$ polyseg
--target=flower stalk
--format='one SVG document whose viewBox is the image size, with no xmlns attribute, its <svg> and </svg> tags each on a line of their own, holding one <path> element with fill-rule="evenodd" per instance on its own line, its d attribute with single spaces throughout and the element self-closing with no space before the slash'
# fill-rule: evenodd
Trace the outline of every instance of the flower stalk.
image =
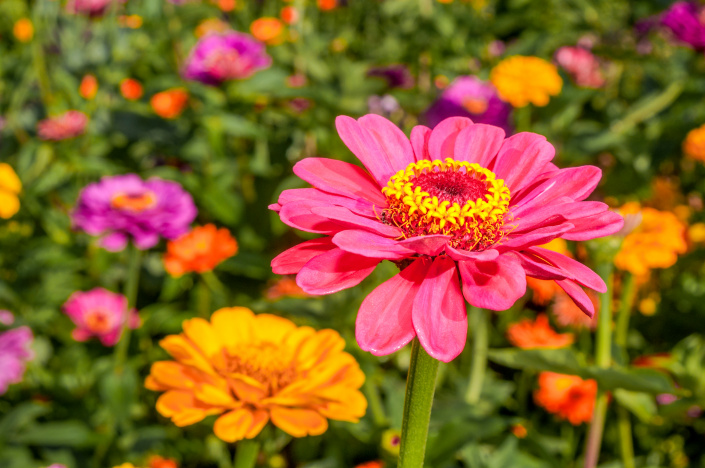
<svg viewBox="0 0 705 468">
<path fill-rule="evenodd" d="M 472 357 L 468 389 L 465 396 L 466 403 L 473 405 L 478 403 L 480 399 L 482 390 L 487 361 L 489 339 L 488 334 L 488 321 L 487 312 L 482 309 L 470 306 L 468 312 L 473 335 L 472 352 Z"/>
<path fill-rule="evenodd" d="M 254 440 L 243 440 L 237 443 L 235 457 L 233 463 L 233 468 L 255 468 L 260 448 L 260 443 Z"/>
<path fill-rule="evenodd" d="M 612 313 L 611 309 L 613 282 L 613 265 L 611 261 L 603 261 L 596 267 L 596 271 L 605 282 L 608 290 L 600 298 L 600 309 L 598 317 L 595 363 L 599 368 L 609 368 L 612 361 L 611 349 L 612 343 Z M 586 452 L 584 464 L 584 468 L 595 468 L 598 462 L 604 427 L 608 402 L 608 394 L 600 388 L 594 408 L 592 420 L 590 424 L 586 446 Z"/>
<path fill-rule="evenodd" d="M 127 277 L 125 285 L 125 295 L 128 301 L 128 311 L 136 307 L 136 301 L 137 297 L 142 257 L 142 251 L 132 243 L 128 246 L 129 254 Z M 120 340 L 116 346 L 115 353 L 115 368 L 117 373 L 121 372 L 126 360 L 130 341 L 131 330 L 129 326 L 128 315 L 127 313 Z"/>
<path fill-rule="evenodd" d="M 623 280 L 622 292 L 620 306 L 616 319 L 615 332 L 615 343 L 619 349 L 624 359 L 628 359 L 627 349 L 627 343 L 630 317 L 633 305 L 635 294 L 635 276 L 626 271 Z M 624 468 L 634 468 L 634 453 L 632 431 L 630 417 L 628 410 L 621 406 L 617 406 L 617 410 L 620 451 Z"/>
<path fill-rule="evenodd" d="M 423 468 L 427 438 L 439 361 L 431 357 L 421 346 L 419 341 L 416 337 L 412 343 L 411 361 L 408 373 L 403 416 L 398 468 Z"/>
</svg>

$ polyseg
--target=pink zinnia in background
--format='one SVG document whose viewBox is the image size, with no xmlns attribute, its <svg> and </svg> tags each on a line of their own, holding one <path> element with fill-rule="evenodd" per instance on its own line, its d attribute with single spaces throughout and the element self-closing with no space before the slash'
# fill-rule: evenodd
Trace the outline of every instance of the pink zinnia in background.
<svg viewBox="0 0 705 468">
<path fill-rule="evenodd" d="M 705 50 L 705 14 L 703 8 L 696 2 L 679 1 L 672 4 L 670 8 L 664 13 L 661 19 L 661 24 L 670 30 L 676 38 L 697 50 Z"/>
<path fill-rule="evenodd" d="M 70 110 L 60 115 L 44 119 L 37 124 L 37 129 L 39 137 L 43 140 L 58 141 L 73 138 L 84 133 L 89 118 L 82 112 L 75 110 Z"/>
<path fill-rule="evenodd" d="M 0 395 L 4 394 L 7 390 L 10 384 L 21 382 L 26 368 L 26 363 L 34 357 L 32 350 L 30 349 L 33 339 L 33 335 L 31 331 L 28 327 L 25 326 L 0 333 Z"/>
<path fill-rule="evenodd" d="M 258 71 L 269 67 L 272 61 L 271 57 L 267 54 L 265 45 L 248 34 L 232 31 L 222 33 L 211 33 L 201 38 L 191 51 L 186 61 L 183 71 L 183 75 L 186 79 L 193 80 L 212 85 L 217 85 L 227 80 L 242 79 L 248 78 Z"/>
<path fill-rule="evenodd" d="M 77 326 L 72 332 L 72 337 L 78 341 L 86 341 L 93 337 L 98 337 L 104 346 L 113 346 L 119 341 L 126 321 L 130 328 L 135 329 L 141 324 L 137 311 L 133 309 L 128 312 L 128 301 L 124 295 L 114 293 L 102 288 L 95 288 L 87 292 L 74 292 L 63 306 L 64 311 Z"/>
<path fill-rule="evenodd" d="M 160 238 L 174 239 L 187 232 L 197 213 L 192 197 L 176 182 L 155 178 L 143 180 L 136 174 L 103 177 L 100 182 L 90 184 L 81 191 L 77 204 L 71 215 L 74 227 L 82 230 L 93 236 L 101 236 L 101 246 L 110 251 L 121 251 L 131 237 L 136 247 L 143 250 L 151 248 L 159 242 Z"/>
<path fill-rule="evenodd" d="M 563 46 L 556 51 L 555 56 L 555 60 L 571 77 L 576 84 L 581 87 L 592 88 L 599 88 L 605 85 L 605 80 L 599 60 L 591 51 L 581 47 Z"/>
<path fill-rule="evenodd" d="M 457 78 L 445 89 L 441 95 L 426 111 L 424 115 L 424 120 L 430 127 L 434 127 L 447 118 L 452 117 L 466 117 L 472 119 L 476 123 L 488 124 L 500 127 L 507 133 L 513 133 L 509 120 L 512 109 L 511 105 L 501 100 L 495 88 L 491 83 L 485 82 L 474 76 L 463 76 Z"/>
<path fill-rule="evenodd" d="M 301 243 L 276 257 L 271 263 L 275 274 L 297 274 L 297 283 L 307 294 L 329 294 L 360 284 L 383 259 L 394 262 L 402 271 L 367 295 L 360 308 L 356 324 L 356 338 L 362 349 L 381 356 L 394 352 L 417 336 L 424 349 L 434 358 L 448 362 L 464 349 L 468 325 L 464 300 L 477 307 L 504 311 L 526 293 L 526 276 L 554 280 L 588 316 L 594 315 L 594 306 L 581 286 L 604 292 L 607 286 L 597 274 L 573 259 L 538 246 L 559 237 L 569 240 L 586 240 L 615 233 L 623 226 L 623 220 L 603 203 L 585 200 L 600 182 L 601 170 L 592 166 L 559 169 L 551 162 L 556 151 L 541 134 L 521 133 L 506 138 L 503 129 L 458 117 L 445 120 L 433 129 L 418 125 L 412 130 L 410 140 L 389 121 L 372 113 L 357 120 L 342 115 L 335 121 L 341 138 L 368 170 L 345 162 L 322 158 L 306 158 L 295 165 L 294 172 L 314 188 L 285 190 L 271 208 L 278 212 L 282 221 L 292 227 L 324 236 Z"/>
<path fill-rule="evenodd" d="M 78 13 L 93 16 L 99 16 L 105 13 L 112 4 L 121 4 L 126 2 L 128 0 L 67 0 L 66 7 L 67 11 L 74 13 Z"/>
</svg>

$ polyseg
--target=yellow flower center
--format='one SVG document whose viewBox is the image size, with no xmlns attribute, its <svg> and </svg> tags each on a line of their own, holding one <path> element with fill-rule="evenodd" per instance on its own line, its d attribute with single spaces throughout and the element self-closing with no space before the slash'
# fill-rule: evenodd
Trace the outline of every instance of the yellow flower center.
<svg viewBox="0 0 705 468">
<path fill-rule="evenodd" d="M 447 157 L 444 162 L 439 160 L 430 161 L 425 160 L 409 164 L 406 169 L 392 176 L 382 192 L 386 195 L 389 207 L 380 214 L 382 222 L 399 227 L 403 232 L 403 238 L 434 234 L 451 235 L 451 246 L 468 250 L 483 250 L 499 242 L 505 234 L 503 227 L 510 200 L 510 192 L 501 179 L 497 179 L 493 172 L 474 163 L 460 162 Z"/>
<path fill-rule="evenodd" d="M 150 191 L 137 194 L 119 193 L 114 196 L 111 201 L 111 207 L 118 210 L 139 213 L 148 209 L 154 206 L 156 202 L 156 197 L 154 193 Z"/>
<path fill-rule="evenodd" d="M 85 316 L 85 322 L 88 329 L 97 334 L 101 334 L 106 333 L 112 329 L 112 322 L 110 314 L 103 309 L 95 309 L 87 312 Z"/>
<path fill-rule="evenodd" d="M 269 388 L 271 394 L 293 382 L 297 375 L 292 361 L 285 356 L 279 346 L 273 343 L 264 342 L 253 344 L 249 343 L 240 347 L 226 359 L 226 374 L 243 374 L 256 380 Z"/>
</svg>

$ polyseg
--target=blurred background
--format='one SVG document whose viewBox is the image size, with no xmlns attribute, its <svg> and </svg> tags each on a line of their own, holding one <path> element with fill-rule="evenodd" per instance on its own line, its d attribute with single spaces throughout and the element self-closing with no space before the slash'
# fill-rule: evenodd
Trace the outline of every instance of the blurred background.
<svg viewBox="0 0 705 468">
<path fill-rule="evenodd" d="M 180 333 L 183 320 L 231 305 L 285 316 L 297 324 L 338 330 L 366 375 L 367 415 L 357 424 L 333 421 L 324 435 L 293 440 L 271 427 L 257 466 L 317 468 L 351 467 L 370 461 L 395 467 L 409 349 L 379 359 L 361 351 L 354 340 L 354 318 L 363 297 L 397 270 L 385 262 L 360 286 L 327 297 L 309 297 L 289 278 L 273 275 L 269 261 L 307 236 L 284 225 L 268 208 L 284 189 L 306 186 L 291 169 L 303 157 L 319 156 L 356 162 L 334 129 L 336 115 L 382 114 L 408 133 L 415 124 L 432 125 L 454 114 L 505 128 L 508 134 L 521 131 L 541 133 L 557 148 L 557 166 L 597 165 L 605 175 L 593 198 L 636 217 L 617 257 L 612 305 L 631 318 L 614 348 L 619 368 L 609 375 L 591 372 L 594 323 L 583 321 L 550 284 L 532 283 L 527 295 L 508 311 L 492 315 L 489 324 L 489 358 L 478 399 L 468 396 L 472 335 L 465 353 L 441 370 L 431 426 L 427 467 L 580 467 L 587 426 L 535 398 L 544 371 L 594 378 L 612 392 L 600 467 L 623 467 L 623 421 L 631 425 L 637 467 L 705 467 L 705 338 L 705 212 L 705 57 L 705 15 L 699 3 L 637 0 L 292 0 L 1 0 L 0 5 L 0 257 L 0 308 L 13 313 L 0 320 L 0 334 L 28 326 L 33 340 L 18 377 L 7 377 L 0 400 L 0 468 L 37 468 L 60 462 L 69 468 L 118 466 L 124 463 L 159 468 L 157 455 L 180 467 L 231 467 L 233 447 L 214 436 L 211 420 L 179 429 L 154 409 L 158 394 L 143 387 L 152 362 L 168 358 L 157 342 L 166 335 Z M 225 227 L 237 242 L 237 252 L 208 273 L 169 274 L 164 265 L 166 241 L 144 252 L 137 304 L 141 325 L 132 332 L 125 371 L 118 379 L 112 371 L 113 348 L 97 340 L 78 342 L 71 333 L 75 326 L 62 307 L 73 293 L 99 287 L 119 292 L 128 276 L 128 251 L 110 252 L 72 225 L 71 214 L 82 188 L 102 177 L 130 173 L 176 181 L 193 197 L 198 213 L 195 224 Z M 573 334 L 572 346 L 557 353 L 525 349 L 507 332 L 514 323 L 544 315 L 558 332 Z M 248 35 L 249 48 L 236 51 L 248 61 L 233 63 L 226 46 L 205 43 L 232 31 Z M 591 265 L 597 246 L 571 243 L 555 247 Z M 507 61 L 516 56 L 540 58 L 536 69 Z"/>
</svg>

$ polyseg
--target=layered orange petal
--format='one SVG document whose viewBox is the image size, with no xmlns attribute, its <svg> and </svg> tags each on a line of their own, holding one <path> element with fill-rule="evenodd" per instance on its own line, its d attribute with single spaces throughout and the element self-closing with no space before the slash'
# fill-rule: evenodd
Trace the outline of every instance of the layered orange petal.
<svg viewBox="0 0 705 468">
<path fill-rule="evenodd" d="M 327 420 L 316 411 L 305 409 L 273 408 L 270 413 L 273 424 L 294 437 L 302 437 L 308 435 L 319 435 L 325 432 L 328 426 Z"/>
</svg>

